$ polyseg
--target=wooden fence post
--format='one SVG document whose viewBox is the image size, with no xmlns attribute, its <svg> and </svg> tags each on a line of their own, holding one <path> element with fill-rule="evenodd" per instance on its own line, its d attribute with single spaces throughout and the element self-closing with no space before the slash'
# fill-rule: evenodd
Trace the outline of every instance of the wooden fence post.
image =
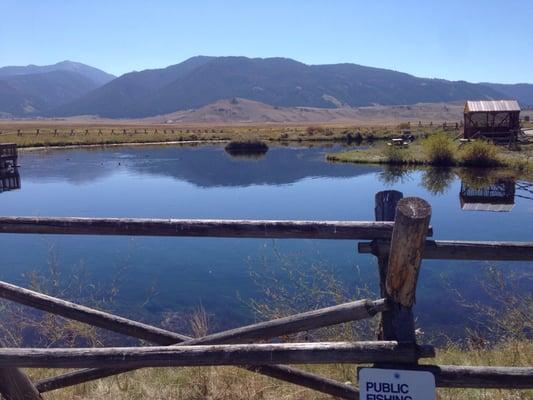
<svg viewBox="0 0 533 400">
<path fill-rule="evenodd" d="M 7 400 L 43 400 L 39 392 L 24 372 L 17 368 L 0 368 L 0 396 Z"/>
<path fill-rule="evenodd" d="M 42 400 L 40 394 L 26 374 L 19 369 L 15 368 L 0 368 L 0 394 L 7 400 Z"/>
<path fill-rule="evenodd" d="M 398 202 L 403 198 L 403 194 L 401 192 L 394 190 L 390 190 L 386 191 L 381 191 L 375 194 L 375 221 L 394 221 L 395 217 L 396 209 Z M 380 284 L 380 289 L 381 297 L 388 299 L 385 282 L 387 273 L 388 262 L 389 258 L 388 251 L 379 251 L 381 243 L 390 246 L 390 242 L 385 240 L 375 239 L 372 241 L 373 247 L 373 253 L 376 257 L 378 261 Z M 383 316 L 380 323 L 379 340 L 383 340 Z"/>
<path fill-rule="evenodd" d="M 397 205 L 395 219 L 388 260 L 385 282 L 386 297 L 389 302 L 389 311 L 383 312 L 380 336 L 384 340 L 395 340 L 401 343 L 416 344 L 414 321 L 412 307 L 415 302 L 416 285 L 431 214 L 431 207 L 424 199 L 409 197 L 399 201 Z"/>
</svg>

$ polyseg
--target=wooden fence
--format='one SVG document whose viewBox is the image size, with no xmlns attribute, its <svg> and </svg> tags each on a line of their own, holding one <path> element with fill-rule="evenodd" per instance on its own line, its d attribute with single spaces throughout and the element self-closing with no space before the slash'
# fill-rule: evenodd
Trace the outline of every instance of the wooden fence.
<svg viewBox="0 0 533 400">
<path fill-rule="evenodd" d="M 0 298 L 5 299 L 74 320 L 153 343 L 153 347 L 43 349 L 39 348 L 0 348 L 0 391 L 8 400 L 39 399 L 42 393 L 146 367 L 168 367 L 210 365 L 236 365 L 248 370 L 345 399 L 359 399 L 357 387 L 298 369 L 288 365 L 335 363 L 370 363 L 377 366 L 429 371 L 434 375 L 438 387 L 465 388 L 533 388 L 533 367 L 492 367 L 439 365 L 418 365 L 418 359 L 435 357 L 434 347 L 417 344 L 413 311 L 418 275 L 423 258 L 532 261 L 533 257 L 533 243 L 513 242 L 429 241 L 431 206 L 420 198 L 404 198 L 397 190 L 376 193 L 375 221 L 353 222 L 339 221 L 261 221 L 86 218 L 0 217 L 0 233 L 36 234 L 175 236 L 208 236 L 212 237 L 371 240 L 359 244 L 359 252 L 374 254 L 378 259 L 381 295 L 379 299 L 365 299 L 242 327 L 197 338 L 190 337 L 53 297 L 0 281 Z M 276 337 L 327 326 L 374 317 L 377 313 L 381 316 L 378 340 L 367 342 L 263 343 Z M 81 368 L 75 371 L 33 382 L 18 368 Z"/>
</svg>

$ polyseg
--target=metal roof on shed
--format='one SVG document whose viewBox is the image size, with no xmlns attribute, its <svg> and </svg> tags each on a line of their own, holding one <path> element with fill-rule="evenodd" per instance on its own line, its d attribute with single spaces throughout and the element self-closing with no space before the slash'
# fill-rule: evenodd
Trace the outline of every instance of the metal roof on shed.
<svg viewBox="0 0 533 400">
<path fill-rule="evenodd" d="M 496 100 L 492 101 L 467 101 L 465 105 L 465 112 L 492 112 L 521 111 L 518 102 L 515 100 Z"/>
</svg>

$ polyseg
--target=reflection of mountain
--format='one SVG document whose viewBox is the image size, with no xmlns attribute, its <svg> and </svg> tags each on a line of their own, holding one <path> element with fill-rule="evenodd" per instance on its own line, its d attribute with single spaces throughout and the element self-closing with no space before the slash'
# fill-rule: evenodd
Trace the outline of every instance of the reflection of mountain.
<svg viewBox="0 0 533 400">
<path fill-rule="evenodd" d="M 21 166 L 21 173 L 24 179 L 30 181 L 34 181 L 38 183 L 53 181 L 65 181 L 77 184 L 101 179 L 113 173 L 121 160 L 114 151 L 108 150 L 86 148 L 84 149 L 69 149 L 49 150 L 26 152 L 19 153 L 19 163 Z"/>
<path fill-rule="evenodd" d="M 128 148 L 124 147 L 94 151 L 78 149 L 49 152 L 45 154 L 33 153 L 26 153 L 21 160 L 25 180 L 36 180 L 59 179 L 78 183 L 105 177 L 121 169 L 131 170 L 137 173 L 171 177 L 180 180 L 186 181 L 201 187 L 226 186 L 244 186 L 260 184 L 289 184 L 308 177 L 350 177 L 378 171 L 380 167 L 364 165 L 333 164 L 325 162 L 323 147 L 311 148 L 295 148 L 273 147 L 261 160 L 234 158 L 226 154 L 222 146 L 182 147 L 172 146 L 143 146 Z"/>
<path fill-rule="evenodd" d="M 0 169 L 0 193 L 7 191 L 13 190 L 20 189 L 21 185 L 21 182 L 18 170 L 17 168 L 12 168 L 8 169 Z"/>
</svg>

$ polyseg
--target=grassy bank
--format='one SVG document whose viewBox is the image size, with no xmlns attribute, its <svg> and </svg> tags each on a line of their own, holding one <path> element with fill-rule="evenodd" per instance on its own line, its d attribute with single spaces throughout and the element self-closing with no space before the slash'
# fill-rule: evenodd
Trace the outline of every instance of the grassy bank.
<svg viewBox="0 0 533 400">
<path fill-rule="evenodd" d="M 60 400 L 112 398 L 116 400 L 149 399 L 175 399 L 194 400 L 198 399 L 243 400 L 257 399 L 270 400 L 284 399 L 289 400 L 328 399 L 332 397 L 232 367 L 203 367 L 201 368 L 189 368 L 145 369 L 53 392 L 43 397 Z M 431 361 L 440 364 L 477 365 L 529 366 L 533 363 L 533 343 L 525 341 L 509 341 L 490 350 L 466 349 L 450 346 L 439 351 L 436 359 Z M 533 391 L 518 390 L 438 389 L 439 400 L 450 400 L 460 398 L 466 400 L 523 400 L 532 398 Z M 308 367 L 304 368 L 344 382 L 355 383 L 356 365 L 333 365 Z M 45 370 L 29 370 L 30 375 L 34 378 L 41 378 L 57 374 L 57 371 Z"/>
<path fill-rule="evenodd" d="M 354 150 L 330 154 L 326 156 L 328 161 L 359 163 L 375 163 L 399 165 L 424 165 L 452 167 L 496 167 L 510 169 L 524 177 L 533 177 L 533 144 L 520 145 L 517 149 L 511 150 L 505 146 L 496 146 L 480 140 L 462 145 L 457 141 L 453 141 L 450 136 L 442 133 L 431 134 L 427 139 L 414 141 L 407 147 L 401 147 L 391 146 L 384 142 L 380 142 Z"/>
<path fill-rule="evenodd" d="M 60 121 L 0 121 L 0 143 L 15 143 L 20 147 L 70 146 L 85 145 L 103 145 L 133 143 L 151 143 L 189 141 L 242 141 L 252 138 L 265 141 L 286 142 L 317 142 L 332 141 L 353 142 L 383 140 L 389 139 L 398 133 L 398 127 L 394 125 L 355 126 L 348 124 L 305 125 L 299 124 L 259 124 L 213 125 L 202 124 L 188 125 L 164 124 L 148 124 L 114 121 L 107 123 L 79 123 Z M 420 128 L 420 132 L 433 132 L 439 128 L 427 125 Z"/>
</svg>

